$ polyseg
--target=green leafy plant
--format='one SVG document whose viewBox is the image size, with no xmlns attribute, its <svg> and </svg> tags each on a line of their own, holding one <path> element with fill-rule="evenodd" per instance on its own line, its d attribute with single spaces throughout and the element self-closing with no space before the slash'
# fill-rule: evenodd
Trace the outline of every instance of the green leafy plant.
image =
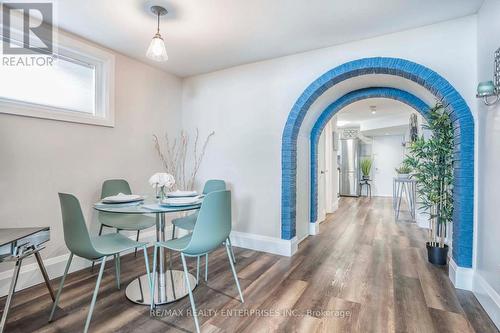
<svg viewBox="0 0 500 333">
<path fill-rule="evenodd" d="M 399 174 L 409 174 L 413 171 L 412 170 L 411 166 L 408 165 L 404 163 L 399 167 L 394 170 Z"/>
<path fill-rule="evenodd" d="M 452 192 L 453 188 L 453 126 L 446 106 L 439 102 L 429 111 L 427 118 L 427 124 L 423 127 L 432 131 L 431 137 L 427 139 L 422 136 L 409 146 L 409 152 L 405 161 L 413 170 L 414 176 L 417 182 L 417 190 L 419 198 L 421 201 L 421 208 L 429 217 L 430 225 L 429 240 L 430 246 L 435 246 L 444 247 L 448 225 L 452 222 L 453 206 Z"/>
<path fill-rule="evenodd" d="M 363 176 L 368 177 L 370 174 L 371 169 L 373 161 L 371 160 L 373 159 L 366 158 L 361 160 L 360 165 Z"/>
</svg>

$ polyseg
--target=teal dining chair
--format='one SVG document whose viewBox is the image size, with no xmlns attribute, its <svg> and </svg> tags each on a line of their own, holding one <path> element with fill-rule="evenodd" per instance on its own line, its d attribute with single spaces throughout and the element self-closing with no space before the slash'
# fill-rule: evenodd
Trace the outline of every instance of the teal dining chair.
<svg viewBox="0 0 500 333">
<path fill-rule="evenodd" d="M 189 279 L 188 269 L 186 263 L 186 257 L 199 257 L 207 254 L 213 251 L 221 245 L 225 244 L 227 255 L 232 272 L 242 303 L 244 302 L 243 297 L 231 254 L 228 240 L 231 229 L 231 191 L 220 191 L 212 192 L 206 195 L 198 214 L 194 228 L 192 233 L 183 237 L 155 243 L 152 280 L 150 283 L 151 291 L 154 293 L 156 266 L 158 248 L 163 247 L 172 251 L 180 252 L 187 287 L 189 291 L 189 296 L 197 333 L 201 331 L 196 313 L 196 308 Z M 154 301 L 151 303 L 151 310 L 155 307 Z M 154 294 L 152 294 L 150 299 L 154 300 Z"/>
<path fill-rule="evenodd" d="M 172 220 L 172 239 L 174 239 L 176 234 L 176 227 L 182 229 L 187 230 L 191 232 L 194 228 L 197 218 L 197 212 L 187 216 L 178 218 Z M 226 190 L 226 184 L 224 180 L 213 179 L 206 181 L 202 194 L 206 195 L 212 192 Z M 231 257 L 235 265 L 236 261 L 232 247 L 232 245 L 229 236 L 227 241 L 228 241 L 231 252 Z M 208 253 L 205 257 L 205 281 L 207 281 L 208 271 Z M 197 261 L 197 279 L 198 281 L 199 273 L 200 259 L 198 256 Z"/>
<path fill-rule="evenodd" d="M 118 233 L 121 230 L 132 231 L 136 231 L 136 241 L 139 241 L 140 233 L 141 230 L 147 229 L 156 225 L 156 218 L 153 216 L 134 214 L 116 214 L 114 213 L 98 212 L 98 219 L 100 223 L 100 227 L 98 235 L 102 235 L 103 229 L 104 227 L 111 228 L 115 228 Z M 109 196 L 113 196 L 119 193 L 128 194 L 132 194 L 131 188 L 128 182 L 123 179 L 111 179 L 103 182 L 101 193 L 101 199 Z M 137 248 L 133 254 L 137 257 Z M 94 267 L 94 261 L 92 264 L 91 271 Z"/>
<path fill-rule="evenodd" d="M 105 265 L 107 257 L 115 256 L 115 268 L 117 288 L 120 288 L 120 273 L 119 262 L 117 258 L 121 252 L 141 248 L 143 249 L 146 271 L 149 277 L 150 272 L 146 248 L 147 243 L 134 241 L 118 233 L 107 234 L 102 236 L 90 236 L 87 228 L 80 204 L 77 198 L 71 194 L 59 193 L 59 197 L 62 215 L 64 238 L 66 245 L 70 252 L 70 255 L 64 271 L 52 310 L 48 321 L 51 322 L 60 298 L 64 283 L 74 255 L 93 261 L 100 260 L 101 264 L 86 321 L 84 331 L 87 332 L 89 327 Z"/>
</svg>

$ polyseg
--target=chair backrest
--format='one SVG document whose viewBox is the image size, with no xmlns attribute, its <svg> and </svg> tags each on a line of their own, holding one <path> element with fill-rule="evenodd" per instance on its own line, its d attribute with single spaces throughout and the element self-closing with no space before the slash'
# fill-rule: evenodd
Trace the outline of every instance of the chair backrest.
<svg viewBox="0 0 500 333">
<path fill-rule="evenodd" d="M 128 194 L 132 194 L 131 189 L 129 184 L 126 180 L 122 179 L 109 179 L 111 180 L 106 180 L 103 182 L 101 194 L 101 199 L 109 196 L 113 196 L 118 194 L 119 193 Z"/>
<path fill-rule="evenodd" d="M 81 208 L 80 204 L 77 198 L 71 194 L 59 193 L 59 198 L 61 207 L 64 235 L 65 243 L 69 250 L 76 255 L 88 259 L 96 259 L 102 257 L 102 255 L 96 251 L 92 244 Z"/>
<path fill-rule="evenodd" d="M 213 250 L 228 238 L 231 230 L 231 192 L 227 190 L 222 191 L 218 191 L 207 194 L 203 201 L 202 205 L 198 214 L 197 220 L 189 243 L 183 252 L 193 255 L 206 253 Z"/>
<path fill-rule="evenodd" d="M 226 190 L 226 184 L 224 180 L 213 179 L 207 181 L 204 186 L 203 193 L 203 194 L 207 195 L 206 194 L 217 191 L 222 191 Z"/>
</svg>

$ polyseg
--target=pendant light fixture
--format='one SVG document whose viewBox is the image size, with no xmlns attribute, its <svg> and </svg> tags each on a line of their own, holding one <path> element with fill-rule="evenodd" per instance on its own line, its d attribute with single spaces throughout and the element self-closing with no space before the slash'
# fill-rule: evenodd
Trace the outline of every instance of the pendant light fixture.
<svg viewBox="0 0 500 333">
<path fill-rule="evenodd" d="M 167 61 L 168 57 L 164 41 L 160 33 L 160 17 L 165 15 L 169 12 L 164 7 L 156 5 L 150 7 L 151 12 L 157 16 L 157 31 L 153 38 L 147 51 L 146 56 L 151 59 L 160 62 Z"/>
</svg>

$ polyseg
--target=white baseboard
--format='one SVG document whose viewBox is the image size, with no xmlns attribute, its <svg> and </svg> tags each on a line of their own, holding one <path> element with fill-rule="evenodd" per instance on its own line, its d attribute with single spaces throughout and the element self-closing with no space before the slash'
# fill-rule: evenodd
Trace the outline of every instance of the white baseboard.
<svg viewBox="0 0 500 333">
<path fill-rule="evenodd" d="M 230 236 L 233 245 L 239 247 L 286 256 L 291 256 L 297 252 L 298 246 L 298 241 L 296 236 L 291 240 L 285 240 L 277 238 L 240 232 L 232 231 Z M 44 282 L 37 263 L 33 262 L 28 264 L 22 265 L 18 281 L 16 286 L 16 290 L 21 290 Z M 69 252 L 60 256 L 44 259 L 44 264 L 50 279 L 53 279 L 62 276 L 66 264 L 69 257 Z M 0 297 L 7 295 L 14 269 L 0 272 Z M 74 256 L 69 272 L 74 272 L 91 266 L 91 261 Z M 156 239 L 156 234 L 154 229 L 141 233 L 140 241 L 153 243 Z M 172 225 L 167 225 L 165 231 L 167 235 L 171 235 Z M 131 235 L 130 238 L 135 240 L 135 235 Z M 183 232 L 180 229 L 178 237 Z M 133 252 L 133 250 L 126 252 L 129 253 Z M 57 289 L 57 286 L 52 287 Z"/>
<path fill-rule="evenodd" d="M 319 224 L 321 223 L 315 222 L 310 222 L 309 225 L 309 235 L 315 235 L 319 234 Z"/>
<path fill-rule="evenodd" d="M 288 256 L 292 256 L 297 252 L 298 246 L 298 241 L 296 236 L 291 240 L 285 240 L 278 238 L 260 235 L 241 232 L 236 231 L 232 231 L 230 235 L 231 242 L 233 246 L 259 251 L 266 252 L 279 255 Z"/>
<path fill-rule="evenodd" d="M 33 262 L 28 264 L 22 264 L 18 280 L 16 286 L 16 291 L 24 289 L 44 282 L 43 277 L 37 263 Z M 60 256 L 44 259 L 44 264 L 50 279 L 53 279 L 62 276 L 69 256 L 69 252 Z M 14 271 L 14 269 L 0 272 L 0 297 L 7 296 L 11 281 Z M 72 272 L 87 268 L 91 266 L 91 261 L 75 256 L 72 261 L 69 272 Z M 140 237 L 140 241 L 150 242 L 151 246 L 156 239 L 155 229 L 141 232 Z M 166 227 L 167 236 L 171 234 L 172 227 L 170 225 Z M 128 237 L 135 240 L 135 234 Z M 131 250 L 123 253 L 125 254 L 134 252 Z M 54 291 L 58 287 L 53 285 Z M 107 260 L 112 260 L 112 257 Z M 11 263 L 14 267 L 14 262 Z"/>
<path fill-rule="evenodd" d="M 450 258 L 449 263 L 449 278 L 454 286 L 454 287 L 458 289 L 462 289 L 472 291 L 474 272 L 473 268 L 468 268 L 460 267 L 456 264 L 452 258 Z"/>
<path fill-rule="evenodd" d="M 477 272 L 474 274 L 473 285 L 473 291 L 476 297 L 483 307 L 496 326 L 500 329 L 500 296 L 492 286 Z"/>
</svg>

